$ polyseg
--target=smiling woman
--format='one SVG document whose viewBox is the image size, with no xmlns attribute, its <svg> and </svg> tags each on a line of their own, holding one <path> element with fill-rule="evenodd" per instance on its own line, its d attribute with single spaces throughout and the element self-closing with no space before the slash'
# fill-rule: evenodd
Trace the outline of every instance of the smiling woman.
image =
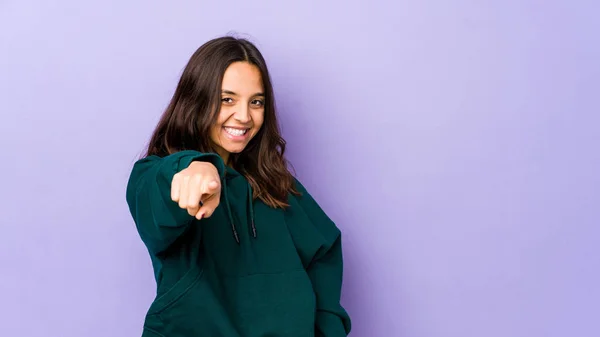
<svg viewBox="0 0 600 337">
<path fill-rule="evenodd" d="M 276 115 L 272 84 L 266 62 L 258 49 L 250 41 L 228 37 L 222 37 L 207 42 L 193 54 L 184 70 L 170 103 L 154 131 L 145 156 L 155 155 L 161 157 L 185 150 L 192 150 L 204 153 L 216 152 L 225 164 L 237 170 L 246 177 L 259 198 L 268 205 L 274 207 L 287 206 L 287 193 L 296 191 L 293 186 L 294 179 L 288 170 L 284 156 L 285 150 L 285 142 L 280 133 Z M 240 130 L 248 129 L 249 134 L 241 137 Z M 230 127 L 229 134 L 224 127 Z"/>
<path fill-rule="evenodd" d="M 157 283 L 157 295 L 146 315 L 143 336 L 191 337 L 196 336 L 227 336 L 336 337 L 347 336 L 351 327 L 350 318 L 340 303 L 343 268 L 341 233 L 298 180 L 287 170 L 285 155 L 285 142 L 279 132 L 271 83 L 265 61 L 256 47 L 247 40 L 224 37 L 208 41 L 193 54 L 184 71 L 169 105 L 154 131 L 146 154 L 133 167 L 127 187 L 127 202 L 140 236 L 150 252 Z"/>
<path fill-rule="evenodd" d="M 222 103 L 217 123 L 211 128 L 211 139 L 217 148 L 216 150 L 227 163 L 230 153 L 240 153 L 260 130 L 264 119 L 264 91 L 260 69 L 247 62 L 235 62 L 228 67 L 224 74 L 222 84 Z"/>
</svg>

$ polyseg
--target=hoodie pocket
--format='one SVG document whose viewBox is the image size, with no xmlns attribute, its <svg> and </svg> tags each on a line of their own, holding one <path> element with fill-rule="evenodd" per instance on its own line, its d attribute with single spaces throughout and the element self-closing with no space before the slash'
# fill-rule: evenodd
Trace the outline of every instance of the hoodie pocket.
<svg viewBox="0 0 600 337">
<path fill-rule="evenodd" d="M 254 336 L 276 336 L 307 337 L 314 336 L 316 299 L 309 277 L 303 269 L 284 273 L 265 273 L 240 276 L 220 276 L 210 269 L 204 272 L 187 275 L 170 290 L 154 302 L 152 310 L 153 315 L 149 316 L 146 327 L 165 336 L 172 337 L 195 336 L 224 336 L 231 337 Z"/>
<path fill-rule="evenodd" d="M 167 293 L 157 302 L 155 316 L 161 327 L 154 329 L 165 336 L 171 337 L 196 336 L 215 336 L 242 337 L 238 330 L 235 308 L 230 306 L 228 297 L 234 294 L 230 289 L 224 289 L 218 277 L 208 269 L 194 277 L 185 277 L 190 281 L 182 282 L 180 286 L 174 287 L 175 291 Z"/>
<path fill-rule="evenodd" d="M 199 281 L 202 277 L 203 271 L 197 268 L 191 268 L 188 272 L 169 289 L 164 293 L 156 298 L 151 305 L 148 311 L 148 315 L 152 315 L 159 314 L 176 303 L 188 293 Z"/>
</svg>

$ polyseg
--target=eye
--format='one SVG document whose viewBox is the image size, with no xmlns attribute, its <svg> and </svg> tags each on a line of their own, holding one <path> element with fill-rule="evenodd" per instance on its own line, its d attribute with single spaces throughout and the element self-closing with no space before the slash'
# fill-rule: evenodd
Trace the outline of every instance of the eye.
<svg viewBox="0 0 600 337">
<path fill-rule="evenodd" d="M 223 99 L 222 97 L 222 102 L 225 103 L 229 104 L 233 103 L 233 99 L 228 97 L 224 97 Z"/>
<path fill-rule="evenodd" d="M 256 107 L 262 107 L 264 106 L 264 102 L 261 100 L 256 99 L 251 102 L 252 105 Z"/>
</svg>

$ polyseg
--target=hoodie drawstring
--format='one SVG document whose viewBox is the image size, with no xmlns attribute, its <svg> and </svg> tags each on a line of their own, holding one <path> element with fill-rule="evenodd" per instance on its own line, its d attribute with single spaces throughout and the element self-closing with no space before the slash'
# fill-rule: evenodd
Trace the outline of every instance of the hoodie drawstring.
<svg viewBox="0 0 600 337">
<path fill-rule="evenodd" d="M 223 177 L 222 182 L 222 188 L 224 199 L 226 206 L 228 219 L 230 223 L 233 235 L 236 243 L 240 244 L 240 240 L 239 235 L 237 229 L 233 220 L 233 216 L 227 192 L 227 179 Z M 256 238 L 257 236 L 257 231 L 255 225 L 254 219 L 253 200 L 253 196 L 252 189 L 250 183 L 248 183 L 248 204 L 250 215 L 251 228 L 253 237 Z"/>
<path fill-rule="evenodd" d="M 223 180 L 222 190 L 224 194 L 224 197 L 227 210 L 228 219 L 230 223 L 232 229 L 233 235 L 237 243 L 240 244 L 240 241 L 238 233 L 235 225 L 233 221 L 233 218 L 229 201 L 227 194 L 227 180 L 225 177 Z"/>
<path fill-rule="evenodd" d="M 252 188 L 249 182 L 248 185 L 248 197 L 249 205 L 248 205 L 250 213 L 250 217 L 252 233 L 253 237 L 255 238 L 257 237 L 257 233 L 254 220 L 253 201 L 253 197 Z"/>
</svg>

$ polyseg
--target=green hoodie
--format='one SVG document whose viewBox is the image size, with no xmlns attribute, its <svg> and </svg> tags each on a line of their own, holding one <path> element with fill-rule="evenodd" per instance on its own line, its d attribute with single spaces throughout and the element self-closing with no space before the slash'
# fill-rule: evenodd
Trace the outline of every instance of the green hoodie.
<svg viewBox="0 0 600 337">
<path fill-rule="evenodd" d="M 342 252 L 340 231 L 300 183 L 295 181 L 302 196 L 288 195 L 289 206 L 286 210 L 271 208 L 259 200 L 253 200 L 251 187 L 245 177 L 233 169 L 225 166 L 218 154 L 182 151 L 162 158 L 152 155 L 135 163 L 128 182 L 126 197 L 129 208 L 140 236 L 150 254 L 157 284 L 157 294 L 145 317 L 143 337 L 311 337 L 334 337 L 347 336 L 351 327 L 349 315 L 340 304 L 340 293 L 342 281 Z M 213 163 L 219 172 L 222 187 L 220 204 L 210 218 L 197 220 L 171 200 L 170 188 L 173 175 L 186 168 L 193 161 L 205 161 Z"/>
</svg>

